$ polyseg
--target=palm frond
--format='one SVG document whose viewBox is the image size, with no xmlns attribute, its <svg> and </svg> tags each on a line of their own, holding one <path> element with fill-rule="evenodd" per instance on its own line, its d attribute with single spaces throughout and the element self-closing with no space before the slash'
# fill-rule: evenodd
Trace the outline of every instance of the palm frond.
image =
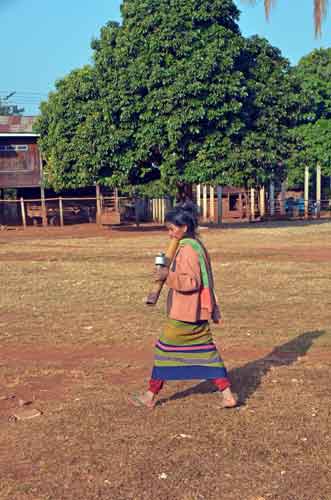
<svg viewBox="0 0 331 500">
<path fill-rule="evenodd" d="M 314 0 L 314 13 L 315 31 L 315 35 L 316 37 L 321 36 L 321 28 L 323 19 L 326 17 L 327 11 L 327 5 L 328 1 L 326 0 Z"/>
<path fill-rule="evenodd" d="M 275 5 L 276 1 L 277 0 L 264 0 L 264 4 L 265 10 L 266 19 L 269 20 L 271 8 Z"/>
<path fill-rule="evenodd" d="M 321 36 L 321 29 L 323 20 L 326 18 L 329 0 L 314 0 L 314 14 L 315 36 L 317 37 Z M 276 4 L 276 0 L 264 0 L 264 4 L 266 19 L 269 20 L 271 8 Z M 258 0 L 242 0 L 254 5 Z M 292 0 L 287 0 L 290 1 Z"/>
<path fill-rule="evenodd" d="M 275 5 L 276 1 L 277 0 L 264 0 L 264 4 L 266 19 L 269 20 L 271 8 Z M 253 5 L 257 3 L 259 1 L 257 0 L 242 0 L 242 2 L 247 3 Z"/>
</svg>

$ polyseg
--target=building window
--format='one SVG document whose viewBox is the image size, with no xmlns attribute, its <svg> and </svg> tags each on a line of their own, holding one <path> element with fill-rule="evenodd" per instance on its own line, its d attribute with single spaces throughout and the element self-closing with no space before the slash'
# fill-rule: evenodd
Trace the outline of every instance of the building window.
<svg viewBox="0 0 331 500">
<path fill-rule="evenodd" d="M 7 153 L 10 152 L 27 152 L 28 150 L 28 145 L 23 145 L 0 145 L 0 153 L 3 152 Z"/>
</svg>

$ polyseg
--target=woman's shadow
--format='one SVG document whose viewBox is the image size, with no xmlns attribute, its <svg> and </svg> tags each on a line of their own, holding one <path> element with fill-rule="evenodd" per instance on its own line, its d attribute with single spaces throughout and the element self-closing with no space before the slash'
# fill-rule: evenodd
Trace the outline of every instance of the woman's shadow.
<svg viewBox="0 0 331 500">
<path fill-rule="evenodd" d="M 253 395 L 261 383 L 263 378 L 271 369 L 282 366 L 287 366 L 292 364 L 305 355 L 311 347 L 314 341 L 325 333 L 324 331 L 313 331 L 304 333 L 284 344 L 275 347 L 272 351 L 262 358 L 249 362 L 242 366 L 233 369 L 229 371 L 229 377 L 231 381 L 233 390 L 238 394 L 239 400 L 239 405 L 245 404 L 249 397 Z M 194 394 L 201 394 L 214 392 L 218 389 L 209 381 L 204 381 L 183 391 L 178 392 L 168 398 L 159 401 L 159 403 L 184 398 Z"/>
</svg>

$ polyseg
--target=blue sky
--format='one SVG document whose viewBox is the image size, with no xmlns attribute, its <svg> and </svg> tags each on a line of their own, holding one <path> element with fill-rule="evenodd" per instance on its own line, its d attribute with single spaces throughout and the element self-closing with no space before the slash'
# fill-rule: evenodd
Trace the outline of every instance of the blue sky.
<svg viewBox="0 0 331 500">
<path fill-rule="evenodd" d="M 0 38 L 1 71 L 0 76 L 0 93 L 2 97 L 12 91 L 18 92 L 10 101 L 25 107 L 25 114 L 37 114 L 39 100 L 46 97 L 48 92 L 54 88 L 54 82 L 75 68 L 83 66 L 91 61 L 90 41 L 93 37 L 97 37 L 100 29 L 108 20 L 120 20 L 120 0 L 96 0 L 90 2 L 79 0 L 0 0 L 0 17 L 1 21 Z M 268 24 L 264 16 L 263 0 L 258 0 L 255 6 L 251 6 L 248 1 L 239 0 L 235 2 L 242 12 L 239 24 L 243 34 L 247 36 L 257 34 L 266 38 L 274 45 L 280 48 L 283 54 L 294 64 L 303 56 L 315 48 L 331 46 L 331 15 L 323 25 L 323 36 L 315 41 L 312 17 L 312 8 L 313 0 L 278 0 Z"/>
</svg>

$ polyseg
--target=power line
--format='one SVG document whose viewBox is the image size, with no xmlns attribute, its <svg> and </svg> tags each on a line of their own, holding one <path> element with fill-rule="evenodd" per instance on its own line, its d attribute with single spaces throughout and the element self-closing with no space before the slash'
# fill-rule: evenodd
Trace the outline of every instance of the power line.
<svg viewBox="0 0 331 500">
<path fill-rule="evenodd" d="M 48 93 L 47 92 L 35 91 L 22 91 L 4 90 L 0 89 L 0 94 L 5 94 L 7 95 L 13 93 L 11 92 L 15 92 L 15 95 L 19 94 L 24 95 L 48 95 Z"/>
<path fill-rule="evenodd" d="M 8 101 L 2 101 L 0 98 L 0 102 L 3 104 L 8 104 L 8 105 L 20 103 L 31 104 L 38 104 L 42 102 L 46 102 L 47 101 L 46 99 L 34 100 L 29 100 L 19 99 Z"/>
<path fill-rule="evenodd" d="M 0 92 L 0 102 L 3 106 L 14 107 L 20 107 L 24 109 L 28 108 L 36 111 L 40 108 L 41 102 L 48 100 L 48 94 L 42 92 L 36 91 L 25 90 L 15 91 L 10 91 L 1 89 Z"/>
</svg>

